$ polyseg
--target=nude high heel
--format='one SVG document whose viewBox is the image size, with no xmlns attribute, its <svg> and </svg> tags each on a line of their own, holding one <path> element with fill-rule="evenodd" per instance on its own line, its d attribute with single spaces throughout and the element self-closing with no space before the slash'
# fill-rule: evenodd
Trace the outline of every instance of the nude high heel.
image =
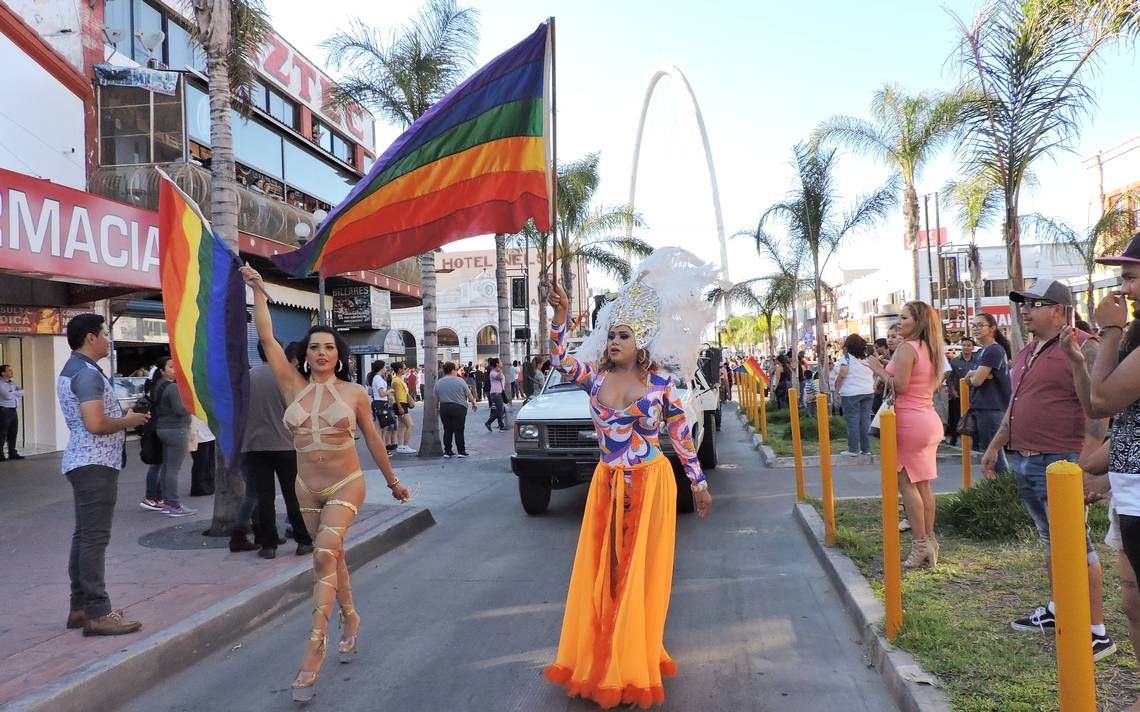
<svg viewBox="0 0 1140 712">
<path fill-rule="evenodd" d="M 927 561 L 930 567 L 937 567 L 940 553 L 940 545 L 935 534 L 932 533 L 927 539 L 928 545 L 928 552 Z"/>
<path fill-rule="evenodd" d="M 310 701 L 316 696 L 318 672 L 323 664 L 326 650 L 326 635 L 321 631 L 314 629 L 310 633 L 310 641 L 320 643 L 319 651 L 320 657 L 317 666 L 317 671 L 312 672 L 303 670 L 299 671 L 292 685 L 292 699 L 296 702 L 305 703 Z"/>
<path fill-rule="evenodd" d="M 909 555 L 903 562 L 904 569 L 916 569 L 921 567 L 928 559 L 930 555 L 930 549 L 929 540 L 925 538 L 914 537 L 912 540 L 912 547 Z"/>
</svg>

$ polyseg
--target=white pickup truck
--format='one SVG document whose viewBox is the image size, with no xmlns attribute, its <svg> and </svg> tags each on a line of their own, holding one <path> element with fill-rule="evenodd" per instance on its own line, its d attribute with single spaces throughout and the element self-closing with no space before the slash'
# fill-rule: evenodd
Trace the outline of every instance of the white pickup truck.
<svg viewBox="0 0 1140 712">
<path fill-rule="evenodd" d="M 569 488 L 589 481 L 600 457 L 596 433 L 590 416 L 588 394 L 577 385 L 563 380 L 562 372 L 552 369 L 539 392 L 525 402 L 515 416 L 514 429 L 515 452 L 511 459 L 512 472 L 518 477 L 519 493 L 524 510 L 531 515 L 542 514 L 549 506 L 552 490 Z M 719 350 L 714 357 L 710 348 L 693 378 L 679 385 L 683 388 L 696 388 L 696 393 L 686 404 L 686 416 L 702 468 L 707 472 L 717 466 L 716 438 L 720 406 L 719 379 L 709 377 L 719 372 Z M 678 486 L 678 512 L 692 512 L 694 507 L 688 481 L 674 453 L 667 432 L 661 432 L 660 447 L 672 463 Z"/>
</svg>

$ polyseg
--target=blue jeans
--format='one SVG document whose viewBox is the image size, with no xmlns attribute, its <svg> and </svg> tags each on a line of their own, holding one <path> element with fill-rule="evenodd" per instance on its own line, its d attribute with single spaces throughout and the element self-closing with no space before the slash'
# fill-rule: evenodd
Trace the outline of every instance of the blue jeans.
<svg viewBox="0 0 1140 712">
<path fill-rule="evenodd" d="M 869 393 L 858 395 L 842 397 L 842 408 L 847 427 L 848 452 L 859 452 L 868 455 L 871 451 L 869 431 L 872 418 L 871 406 L 874 395 Z"/>
<path fill-rule="evenodd" d="M 162 463 L 149 465 L 146 479 L 146 498 L 153 500 L 162 500 Z"/>
<path fill-rule="evenodd" d="M 984 453 L 989 446 L 996 434 L 1004 417 L 1004 410 L 973 410 L 976 416 L 978 435 L 976 448 Z M 1010 469 L 1006 459 L 1004 451 L 999 451 L 995 471 L 1000 473 Z"/>
<path fill-rule="evenodd" d="M 1015 475 L 1019 494 L 1028 511 L 1041 539 L 1045 542 L 1047 556 L 1051 556 L 1051 547 L 1048 514 L 1048 500 L 1046 480 L 1046 469 L 1051 463 L 1066 460 L 1076 463 L 1080 453 L 1043 454 L 1026 457 L 1015 451 L 1009 451 L 1009 460 Z M 1092 544 L 1089 530 L 1086 524 L 1086 542 L 1087 560 L 1090 565 L 1098 562 L 1098 557 Z"/>
</svg>

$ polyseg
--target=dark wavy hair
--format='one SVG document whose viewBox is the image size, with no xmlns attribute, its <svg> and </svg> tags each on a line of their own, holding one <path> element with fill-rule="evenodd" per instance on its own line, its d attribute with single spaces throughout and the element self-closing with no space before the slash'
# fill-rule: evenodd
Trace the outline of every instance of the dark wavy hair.
<svg viewBox="0 0 1140 712">
<path fill-rule="evenodd" d="M 337 364 L 334 368 L 336 377 L 342 380 L 351 382 L 351 375 L 350 348 L 341 336 L 329 326 L 317 325 L 310 328 L 305 337 L 298 341 L 299 347 L 297 354 L 298 358 L 298 364 L 297 369 L 307 380 L 310 376 L 310 371 L 305 368 L 307 364 L 307 354 L 312 334 L 325 333 L 333 336 L 337 351 Z"/>
<path fill-rule="evenodd" d="M 995 328 L 994 335 L 995 341 L 1002 347 L 1005 352 L 1008 360 L 1012 358 L 1012 354 L 1011 345 L 1008 339 L 997 326 L 997 319 L 992 315 L 985 312 L 978 312 L 977 316 L 983 319 L 991 327 Z"/>
<path fill-rule="evenodd" d="M 843 343 L 842 349 L 852 356 L 858 359 L 863 359 L 867 357 L 867 353 L 868 345 L 861 335 L 855 333 L 847 336 Z"/>
</svg>

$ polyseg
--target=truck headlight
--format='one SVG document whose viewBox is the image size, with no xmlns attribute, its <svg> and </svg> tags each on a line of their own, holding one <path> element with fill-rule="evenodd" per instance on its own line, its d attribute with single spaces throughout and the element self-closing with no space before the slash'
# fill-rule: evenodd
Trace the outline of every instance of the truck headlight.
<svg viewBox="0 0 1140 712">
<path fill-rule="evenodd" d="M 522 440 L 537 440 L 539 436 L 539 429 L 537 425 L 529 424 L 524 424 L 519 426 L 518 431 L 519 438 Z"/>
</svg>

